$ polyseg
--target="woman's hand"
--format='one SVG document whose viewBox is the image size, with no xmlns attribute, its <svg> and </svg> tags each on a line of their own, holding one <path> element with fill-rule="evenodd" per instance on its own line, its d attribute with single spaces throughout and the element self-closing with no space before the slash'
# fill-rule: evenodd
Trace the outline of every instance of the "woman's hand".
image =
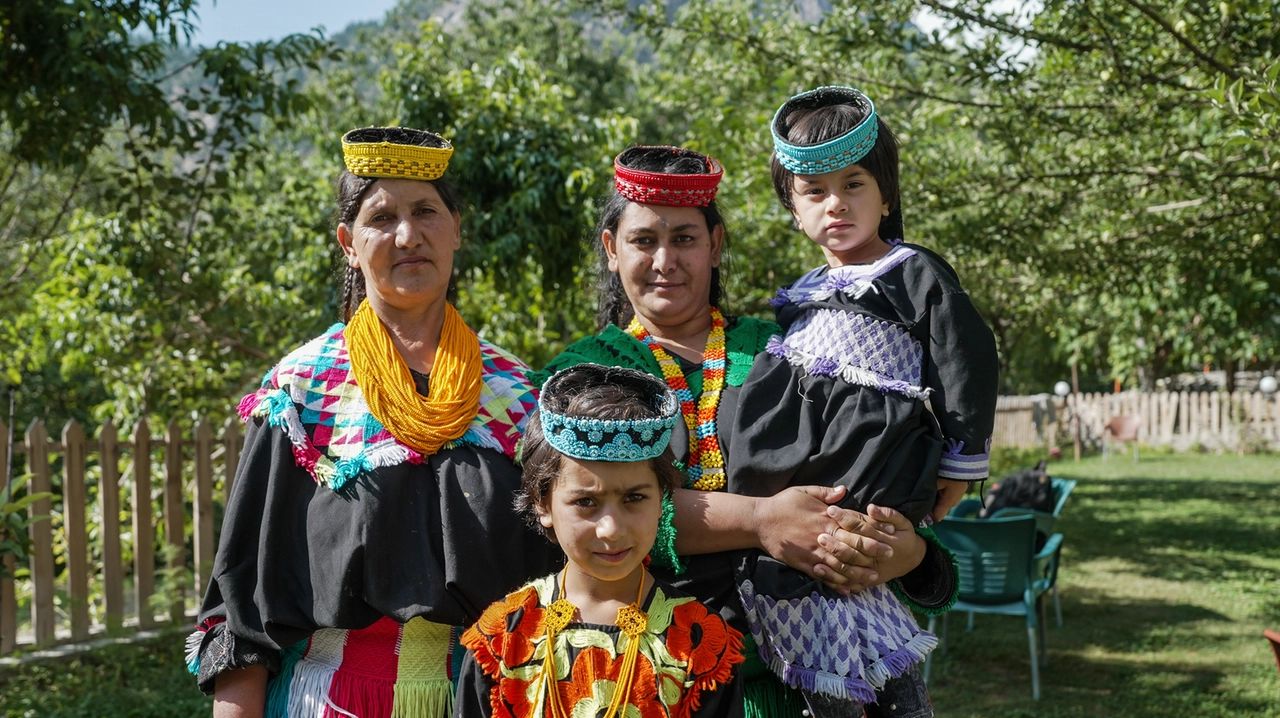
<svg viewBox="0 0 1280 718">
<path fill-rule="evenodd" d="M 870 504 L 866 514 L 833 506 L 827 507 L 828 515 L 839 524 L 837 529 L 819 536 L 818 541 L 828 552 L 823 564 L 815 567 L 814 573 L 830 587 L 844 594 L 855 592 L 903 576 L 918 566 L 925 556 L 926 542 L 915 531 L 910 521 L 898 511 Z M 861 569 L 855 572 L 851 567 Z"/>
<path fill-rule="evenodd" d="M 264 666 L 251 666 L 247 668 L 230 670 L 218 675 L 215 679 L 215 686 L 213 714 L 214 718 L 262 718 L 265 709 L 266 689 L 269 674 Z"/>
<path fill-rule="evenodd" d="M 752 523 L 756 531 L 758 548 L 790 567 L 826 583 L 839 591 L 846 592 L 881 582 L 877 560 L 888 558 L 895 551 L 891 533 L 896 530 L 892 523 L 880 524 L 861 514 L 829 505 L 845 497 L 845 487 L 802 486 L 789 488 L 757 503 Z"/>
</svg>

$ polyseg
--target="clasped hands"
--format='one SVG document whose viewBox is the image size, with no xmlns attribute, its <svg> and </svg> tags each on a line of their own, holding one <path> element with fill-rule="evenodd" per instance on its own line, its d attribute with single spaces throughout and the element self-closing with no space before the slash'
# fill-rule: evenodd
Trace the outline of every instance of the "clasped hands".
<svg viewBox="0 0 1280 718">
<path fill-rule="evenodd" d="M 925 554 L 926 544 L 903 514 L 893 509 L 872 505 L 863 513 L 833 505 L 845 497 L 845 487 L 802 486 L 789 488 L 759 503 L 756 516 L 760 548 L 776 559 L 821 581 L 833 590 L 846 595 L 903 576 L 920 564 Z M 943 517 L 962 493 L 956 496 L 945 490 L 940 492 L 938 504 L 931 514 Z"/>
</svg>

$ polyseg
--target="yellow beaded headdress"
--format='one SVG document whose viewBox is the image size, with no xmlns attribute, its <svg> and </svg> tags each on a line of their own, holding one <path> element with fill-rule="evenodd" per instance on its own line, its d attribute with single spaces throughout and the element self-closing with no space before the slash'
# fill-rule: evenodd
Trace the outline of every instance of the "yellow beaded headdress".
<svg viewBox="0 0 1280 718">
<path fill-rule="evenodd" d="M 357 176 L 375 178 L 397 178 L 421 180 L 437 180 L 444 174 L 453 151 L 452 145 L 442 137 L 434 133 L 416 129 L 396 127 L 370 127 L 348 131 L 342 139 L 344 161 L 348 170 Z"/>
</svg>

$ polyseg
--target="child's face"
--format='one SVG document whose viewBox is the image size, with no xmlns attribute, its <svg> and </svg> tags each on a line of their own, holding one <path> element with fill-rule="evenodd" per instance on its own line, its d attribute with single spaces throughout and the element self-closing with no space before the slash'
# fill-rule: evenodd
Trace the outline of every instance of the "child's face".
<svg viewBox="0 0 1280 718">
<path fill-rule="evenodd" d="M 833 172 L 817 175 L 796 175 L 792 187 L 793 215 L 803 231 L 822 248 L 831 266 L 873 261 L 884 253 L 884 244 L 878 236 L 879 220 L 890 213 L 888 204 L 884 201 L 875 178 L 861 166 L 853 165 Z"/>
<path fill-rule="evenodd" d="M 647 461 L 633 462 L 580 461 L 563 456 L 559 477 L 553 485 L 545 507 L 539 511 L 539 519 L 543 526 L 554 530 L 555 538 L 569 559 L 570 570 L 607 582 L 623 580 L 632 575 L 648 554 L 654 542 L 662 509 L 661 494 L 657 477 Z"/>
</svg>

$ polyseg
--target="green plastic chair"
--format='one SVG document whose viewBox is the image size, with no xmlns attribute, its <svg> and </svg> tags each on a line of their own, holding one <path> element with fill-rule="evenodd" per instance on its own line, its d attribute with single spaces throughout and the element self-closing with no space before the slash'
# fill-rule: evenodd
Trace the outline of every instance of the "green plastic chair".
<svg viewBox="0 0 1280 718">
<path fill-rule="evenodd" d="M 1049 664 L 1045 640 L 1043 595 L 1053 588 L 1062 541 L 1062 534 L 1053 534 L 1039 552 L 1035 551 L 1036 517 L 1027 515 L 984 519 L 946 518 L 933 526 L 943 545 L 955 552 L 960 574 L 959 600 L 951 610 L 969 613 L 969 630 L 972 630 L 974 613 L 1025 616 L 1031 660 L 1033 699 L 1040 699 L 1039 669 Z M 926 659 L 925 679 L 928 683 L 933 658 L 932 654 Z M 946 613 L 941 639 L 943 655 L 946 651 Z M 929 618 L 929 631 L 934 632 L 937 616 Z"/>
<path fill-rule="evenodd" d="M 1067 499 L 1077 485 L 1077 480 L 1057 478 L 1051 478 L 1052 486 L 1055 502 L 1053 513 L 1054 517 L 1059 517 Z"/>
<path fill-rule="evenodd" d="M 1054 535 L 1057 519 L 1056 515 L 1034 510 L 1014 507 L 1006 507 L 995 512 L 990 518 L 1009 518 L 1019 516 L 1030 516 L 1035 518 L 1037 538 L 1043 537 L 1045 543 L 1041 544 L 1037 539 L 1037 545 L 1046 545 L 1049 538 Z M 1051 579 L 1051 590 L 1057 627 L 1063 627 L 1063 620 L 1057 584 L 1057 572 L 1060 565 L 1060 560 L 1054 563 Z"/>
</svg>

